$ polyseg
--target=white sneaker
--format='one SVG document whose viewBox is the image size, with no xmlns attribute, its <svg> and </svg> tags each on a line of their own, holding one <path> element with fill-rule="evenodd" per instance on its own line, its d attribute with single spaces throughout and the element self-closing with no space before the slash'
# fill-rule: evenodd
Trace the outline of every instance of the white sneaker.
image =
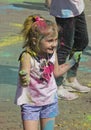
<svg viewBox="0 0 91 130">
<path fill-rule="evenodd" d="M 66 91 L 68 90 L 63 87 L 65 86 L 61 86 L 59 87 L 57 93 L 58 91 L 58 95 L 59 99 L 69 100 L 73 100 L 78 98 L 78 95 L 74 93 L 72 93 L 68 91 Z"/>
<path fill-rule="evenodd" d="M 77 80 L 76 77 L 74 81 L 70 83 L 66 80 L 65 80 L 63 84 L 65 86 L 65 90 L 68 86 L 69 87 L 73 89 L 73 91 L 84 92 L 82 93 L 86 92 L 89 92 L 91 89 L 91 88 L 90 88 L 86 86 L 81 85 Z M 71 89 L 67 90 L 70 91 L 70 90 Z"/>
<path fill-rule="evenodd" d="M 65 89 L 70 92 L 77 92 L 77 90 L 71 87 L 64 84 L 63 83 L 64 89 Z"/>
</svg>

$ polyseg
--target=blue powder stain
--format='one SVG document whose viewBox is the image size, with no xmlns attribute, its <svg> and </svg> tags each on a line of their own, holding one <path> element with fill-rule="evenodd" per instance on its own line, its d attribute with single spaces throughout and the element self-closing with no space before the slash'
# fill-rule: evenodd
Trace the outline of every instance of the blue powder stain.
<svg viewBox="0 0 91 130">
<path fill-rule="evenodd" d="M 14 5 L 8 5 L 6 6 L 2 6 L 0 7 L 0 11 L 3 10 L 11 9 L 14 10 L 19 10 L 17 11 L 23 10 L 23 8 L 12 6 Z"/>
<path fill-rule="evenodd" d="M 81 62 L 87 62 L 88 60 L 88 58 L 86 57 L 82 57 L 81 60 Z"/>
<path fill-rule="evenodd" d="M 44 130 L 53 130 L 54 128 L 54 120 L 49 120 L 46 124 L 44 128 Z"/>
<path fill-rule="evenodd" d="M 91 69 L 86 67 L 79 67 L 79 70 L 85 72 L 91 73 Z"/>
<path fill-rule="evenodd" d="M 9 53 L 4 52 L 6 53 L 0 53 L 0 57 L 10 57 L 12 55 Z"/>
<path fill-rule="evenodd" d="M 66 18 L 73 14 L 72 11 L 67 9 L 64 9 L 60 12 L 62 13 L 62 17 L 65 18 Z"/>
</svg>

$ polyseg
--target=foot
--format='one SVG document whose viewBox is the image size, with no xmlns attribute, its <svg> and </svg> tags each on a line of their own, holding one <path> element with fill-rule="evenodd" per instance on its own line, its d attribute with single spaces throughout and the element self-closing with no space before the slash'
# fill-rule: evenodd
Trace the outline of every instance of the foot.
<svg viewBox="0 0 91 130">
<path fill-rule="evenodd" d="M 69 90 L 70 92 L 72 87 L 73 91 L 84 92 L 82 93 L 87 92 L 89 92 L 91 89 L 91 88 L 90 88 L 86 86 L 81 85 L 76 78 L 75 78 L 73 82 L 68 82 L 66 79 L 63 84 L 64 84 L 66 90 L 67 86 L 68 87 L 71 89 L 68 90 L 67 88 L 68 92 Z"/>
<path fill-rule="evenodd" d="M 78 98 L 78 95 L 74 93 L 72 93 L 68 91 L 62 86 L 61 85 L 58 89 L 58 96 L 60 99 L 69 100 L 73 100 Z"/>
<path fill-rule="evenodd" d="M 71 87 L 64 84 L 63 83 L 64 88 L 69 92 L 77 92 L 77 90 Z"/>
</svg>

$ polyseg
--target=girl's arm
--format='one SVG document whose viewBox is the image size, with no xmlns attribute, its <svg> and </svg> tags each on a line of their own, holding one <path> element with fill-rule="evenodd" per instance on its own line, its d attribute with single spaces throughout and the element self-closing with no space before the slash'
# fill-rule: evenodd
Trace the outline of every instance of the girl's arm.
<svg viewBox="0 0 91 130">
<path fill-rule="evenodd" d="M 30 61 L 30 54 L 25 52 L 24 52 L 21 57 L 20 62 L 20 69 L 19 73 L 20 79 L 22 85 L 25 86 L 29 85 L 30 81 L 30 66 L 31 68 Z"/>
<path fill-rule="evenodd" d="M 55 52 L 55 60 L 54 71 L 54 75 L 56 78 L 63 75 L 64 74 L 77 62 L 78 62 L 80 57 L 82 53 L 81 51 L 77 52 L 76 52 L 70 60 L 63 64 L 59 65 L 58 62 L 57 54 Z"/>
</svg>

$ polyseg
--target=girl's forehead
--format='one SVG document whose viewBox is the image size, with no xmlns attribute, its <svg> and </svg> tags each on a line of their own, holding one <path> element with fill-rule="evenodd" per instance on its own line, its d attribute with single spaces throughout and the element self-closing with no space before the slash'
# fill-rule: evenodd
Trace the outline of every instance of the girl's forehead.
<svg viewBox="0 0 91 130">
<path fill-rule="evenodd" d="M 47 36 L 45 37 L 52 38 L 58 37 L 58 32 L 56 31 L 52 31 L 47 34 L 49 35 L 45 35 Z"/>
<path fill-rule="evenodd" d="M 56 28 L 47 28 L 45 31 L 45 36 L 51 37 L 58 36 L 58 32 Z"/>
<path fill-rule="evenodd" d="M 49 39 L 47 38 L 52 38 L 53 39 L 58 37 L 58 35 L 53 33 L 54 34 L 50 34 L 44 37 L 46 38 Z"/>
</svg>

